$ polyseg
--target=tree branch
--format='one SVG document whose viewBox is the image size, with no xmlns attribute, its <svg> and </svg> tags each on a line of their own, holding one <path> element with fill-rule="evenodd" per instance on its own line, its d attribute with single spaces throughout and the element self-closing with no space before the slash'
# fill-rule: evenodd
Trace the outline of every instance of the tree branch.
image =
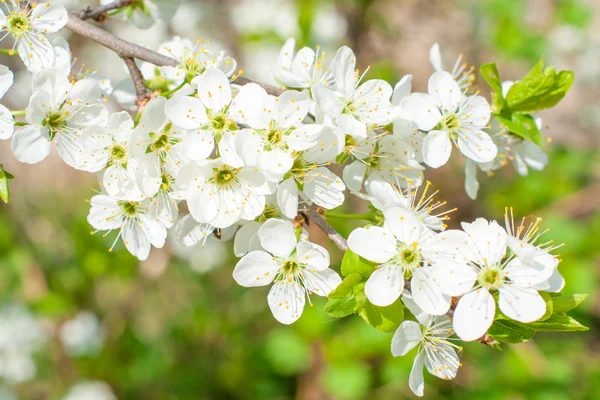
<svg viewBox="0 0 600 400">
<path fill-rule="evenodd" d="M 332 227 L 324 218 L 322 214 L 322 209 L 316 205 L 312 205 L 308 215 L 312 222 L 314 222 L 322 231 L 328 235 L 328 236 L 339 249 L 345 252 L 348 248 L 347 242 L 345 238 Z"/>
<path fill-rule="evenodd" d="M 129 5 L 140 0 L 117 0 L 108 4 L 92 9 L 90 6 L 78 13 L 78 17 L 82 20 L 88 19 L 92 19 L 101 22 L 105 20 L 109 11 L 115 10 Z"/>
<path fill-rule="evenodd" d="M 144 78 L 134 59 L 130 57 L 122 57 L 130 73 L 135 87 L 136 93 L 138 97 L 137 103 L 138 107 L 143 107 L 148 101 L 151 97 L 151 93 L 146 86 Z"/>
</svg>

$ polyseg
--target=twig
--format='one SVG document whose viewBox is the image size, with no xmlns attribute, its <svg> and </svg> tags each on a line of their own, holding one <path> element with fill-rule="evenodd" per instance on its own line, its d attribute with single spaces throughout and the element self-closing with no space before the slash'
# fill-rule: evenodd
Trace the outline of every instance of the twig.
<svg viewBox="0 0 600 400">
<path fill-rule="evenodd" d="M 138 107 L 144 107 L 146 103 L 147 103 L 151 96 L 151 92 L 146 87 L 144 78 L 134 59 L 129 57 L 122 57 L 131 75 L 135 88 L 138 98 L 137 103 Z"/>
<path fill-rule="evenodd" d="M 347 242 L 345 238 L 339 233 L 323 218 L 320 207 L 313 205 L 310 210 L 308 214 L 311 221 L 315 223 L 322 231 L 328 235 L 328 236 L 339 249 L 345 252 L 348 248 Z"/>
<path fill-rule="evenodd" d="M 117 9 L 127 6 L 139 0 L 117 0 L 107 4 L 93 9 L 89 7 L 79 12 L 78 18 L 83 20 L 88 19 L 92 19 L 101 22 L 105 20 L 108 12 Z"/>
</svg>

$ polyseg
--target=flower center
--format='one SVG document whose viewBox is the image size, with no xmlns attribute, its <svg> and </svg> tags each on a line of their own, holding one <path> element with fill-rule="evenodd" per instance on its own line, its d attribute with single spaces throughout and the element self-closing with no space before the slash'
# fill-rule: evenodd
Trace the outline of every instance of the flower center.
<svg viewBox="0 0 600 400">
<path fill-rule="evenodd" d="M 175 178 L 171 175 L 167 173 L 163 172 L 161 176 L 161 188 L 166 191 L 167 191 L 171 188 L 175 181 Z"/>
<path fill-rule="evenodd" d="M 44 126 L 48 128 L 50 132 L 50 139 L 54 138 L 57 133 L 63 128 L 67 125 L 66 118 L 69 113 L 57 111 L 51 111 L 42 122 L 42 126 Z"/>
<path fill-rule="evenodd" d="M 121 207 L 123 211 L 124 214 L 128 216 L 133 216 L 137 214 L 138 210 L 139 203 L 131 201 L 132 202 L 125 202 L 121 203 Z"/>
<path fill-rule="evenodd" d="M 169 145 L 169 136 L 165 133 L 164 133 L 160 135 L 157 135 L 157 137 L 152 144 L 152 149 L 155 150 L 159 150 L 165 148 Z"/>
<path fill-rule="evenodd" d="M 300 267 L 298 263 L 294 261 L 288 260 L 286 261 L 285 261 L 282 267 L 285 276 L 295 276 L 300 269 Z"/>
<path fill-rule="evenodd" d="M 489 290 L 493 290 L 497 289 L 501 286 L 503 281 L 504 275 L 500 270 L 492 268 L 487 267 L 482 269 L 479 273 L 478 282 L 484 287 Z"/>
<path fill-rule="evenodd" d="M 274 218 L 279 217 L 280 213 L 277 207 L 271 204 L 266 204 L 263 213 L 255 219 L 258 223 L 263 223 L 272 218 Z"/>
<path fill-rule="evenodd" d="M 227 188 L 237 183 L 237 175 L 240 169 L 235 169 L 228 166 L 222 166 L 215 170 L 215 174 L 212 179 L 212 182 L 218 186 Z"/>
<path fill-rule="evenodd" d="M 316 167 L 316 163 L 308 162 L 299 154 L 294 160 L 292 167 L 289 173 L 296 178 L 302 178 Z"/>
<path fill-rule="evenodd" d="M 30 30 L 31 26 L 29 18 L 23 13 L 18 14 L 14 15 L 8 17 L 9 20 L 7 28 L 8 32 L 13 35 L 19 37 Z"/>
<path fill-rule="evenodd" d="M 417 248 L 416 243 L 412 245 L 399 244 L 397 248 L 396 262 L 400 265 L 405 273 L 405 278 L 409 278 L 411 275 L 413 270 L 421 265 L 422 257 L 420 250 Z"/>
<path fill-rule="evenodd" d="M 218 115 L 214 117 L 211 122 L 212 126 L 215 130 L 220 130 L 224 128 L 226 124 L 226 121 L 223 115 Z"/>
</svg>

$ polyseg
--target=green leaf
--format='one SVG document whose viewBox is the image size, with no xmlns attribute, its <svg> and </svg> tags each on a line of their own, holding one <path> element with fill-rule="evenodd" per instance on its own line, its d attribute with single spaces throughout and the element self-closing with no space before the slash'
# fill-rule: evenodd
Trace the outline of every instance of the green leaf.
<svg viewBox="0 0 600 400">
<path fill-rule="evenodd" d="M 338 286 L 337 288 L 330 292 L 328 297 L 331 299 L 339 299 L 347 297 L 352 295 L 354 287 L 358 284 L 362 282 L 363 278 L 360 274 L 356 273 L 352 273 L 345 278 Z"/>
<path fill-rule="evenodd" d="M 574 79 L 574 75 L 572 71 L 562 71 L 557 74 L 554 67 L 549 67 L 543 68 L 544 62 L 542 58 L 526 76 L 523 80 L 515 82 L 508 92 L 505 99 L 507 105 L 512 112 L 529 113 L 541 110 L 555 106 L 566 94 L 570 88 Z"/>
<path fill-rule="evenodd" d="M 359 308 L 358 312 L 362 319 L 370 325 L 383 332 L 391 332 L 395 331 L 404 319 L 404 308 L 400 302 L 400 300 L 398 300 L 386 307 L 382 307 L 376 306 L 367 301 Z"/>
<path fill-rule="evenodd" d="M 325 306 L 325 312 L 330 316 L 336 318 L 341 318 L 352 314 L 356 311 L 357 303 L 356 297 L 352 295 L 344 298 L 330 298 Z"/>
<path fill-rule="evenodd" d="M 553 300 L 551 296 L 548 293 L 544 292 L 539 292 L 539 293 L 543 298 L 546 303 L 546 310 L 545 314 L 541 317 L 539 321 L 544 321 L 550 318 L 554 312 Z"/>
<path fill-rule="evenodd" d="M 8 172 L 4 170 L 2 166 L 0 164 L 0 199 L 2 199 L 7 204 L 10 198 L 10 191 L 8 182 L 10 179 L 14 179 L 14 176 Z"/>
<path fill-rule="evenodd" d="M 502 94 L 502 87 L 500 77 L 495 63 L 489 63 L 483 64 L 480 68 L 480 72 L 483 77 L 491 87 L 493 91 L 493 107 L 495 112 L 499 112 L 504 107 L 505 101 Z"/>
<path fill-rule="evenodd" d="M 496 118 L 509 130 L 514 134 L 525 139 L 531 140 L 534 143 L 541 146 L 542 144 L 542 136 L 534 120 L 530 115 L 518 114 L 514 113 L 510 118 L 496 114 Z"/>
<path fill-rule="evenodd" d="M 587 331 L 589 328 L 581 324 L 577 321 L 571 317 L 563 313 L 555 313 L 548 319 L 544 321 L 539 321 L 527 324 L 521 324 L 529 327 L 537 331 L 562 332 Z"/>
<path fill-rule="evenodd" d="M 366 260 L 355 253 L 348 249 L 344 255 L 341 265 L 341 269 L 342 275 L 347 276 L 351 274 L 356 273 L 365 278 L 367 278 L 370 276 L 374 269 L 375 264 Z"/>
<path fill-rule="evenodd" d="M 510 320 L 500 319 L 493 322 L 494 323 L 487 333 L 499 342 L 512 343 L 522 343 L 532 338 L 535 334 L 535 330 L 529 326 Z"/>
<path fill-rule="evenodd" d="M 562 296 L 552 297 L 553 304 L 554 308 L 554 312 L 559 313 L 564 313 L 571 310 L 575 308 L 580 304 L 587 298 L 588 294 L 577 294 L 573 295 L 567 296 Z"/>
</svg>

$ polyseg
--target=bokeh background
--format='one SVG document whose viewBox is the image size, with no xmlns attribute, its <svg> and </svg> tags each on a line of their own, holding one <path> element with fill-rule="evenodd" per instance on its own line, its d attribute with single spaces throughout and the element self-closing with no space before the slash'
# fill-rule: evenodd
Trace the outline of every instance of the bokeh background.
<svg viewBox="0 0 600 400">
<path fill-rule="evenodd" d="M 324 314 L 322 300 L 313 296 L 315 307 L 306 309 L 302 318 L 292 326 L 281 326 L 271 316 L 266 303 L 267 288 L 246 290 L 237 286 L 230 276 L 236 261 L 232 256 L 230 241 L 211 240 L 205 248 L 183 248 L 172 240 L 162 249 L 153 249 L 150 259 L 139 264 L 120 243 L 112 253 L 106 252 L 114 237 L 90 236 L 85 199 L 94 195 L 96 176 L 69 169 L 55 154 L 36 166 L 17 164 L 6 141 L 0 144 L 0 160 L 13 175 L 11 203 L 0 206 L 0 399 L 137 399 L 160 400 L 219 399 L 398 399 L 414 397 L 406 384 L 413 357 L 393 358 L 389 351 L 391 336 L 368 326 L 357 316 L 335 321 Z M 463 191 L 463 162 L 457 157 L 439 171 L 428 170 L 428 177 L 451 207 L 458 206 L 451 223 L 478 217 L 501 218 L 505 206 L 514 206 L 517 214 L 543 216 L 548 238 L 567 244 L 559 250 L 564 261 L 559 268 L 567 281 L 564 293 L 589 293 L 589 297 L 573 316 L 591 328 L 587 333 L 539 334 L 529 343 L 503 346 L 502 353 L 475 342 L 465 346 L 462 368 L 454 382 L 443 382 L 426 374 L 425 399 L 597 399 L 600 392 L 600 300 L 598 282 L 600 267 L 600 36 L 600 3 L 594 0 L 185 0 L 170 24 L 157 24 L 148 31 L 118 20 L 106 21 L 104 27 L 127 39 L 155 49 L 171 35 L 212 41 L 211 49 L 224 49 L 236 58 L 247 76 L 269 84 L 271 67 L 285 38 L 295 37 L 300 45 L 319 45 L 332 56 L 339 45 L 348 44 L 356 51 L 359 68 L 371 67 L 369 76 L 388 80 L 392 85 L 406 73 L 414 74 L 414 90 L 423 92 L 432 69 L 428 62 L 429 46 L 439 41 L 447 65 L 461 52 L 471 66 L 495 60 L 503 79 L 518 79 L 542 56 L 558 69 L 574 69 L 576 80 L 570 94 L 554 109 L 541 113 L 550 163 L 544 171 L 531 171 L 528 177 L 519 177 L 510 165 L 489 178 L 483 176 L 479 199 L 471 202 Z M 76 58 L 74 69 L 92 67 L 116 83 L 128 76 L 121 59 L 96 44 L 75 36 L 70 42 Z M 22 73 L 5 99 L 13 110 L 25 108 L 31 80 Z M 339 265 L 341 254 L 314 228 L 310 235 L 331 250 L 333 265 Z M 73 11 L 97 1 L 62 1 Z M 3 55 L 1 63 L 19 71 L 19 61 Z M 332 222 L 345 236 L 356 225 Z M 354 199 L 348 203 L 348 211 L 359 211 L 365 205 Z M 486 84 L 479 78 L 475 84 L 486 92 Z"/>
</svg>

